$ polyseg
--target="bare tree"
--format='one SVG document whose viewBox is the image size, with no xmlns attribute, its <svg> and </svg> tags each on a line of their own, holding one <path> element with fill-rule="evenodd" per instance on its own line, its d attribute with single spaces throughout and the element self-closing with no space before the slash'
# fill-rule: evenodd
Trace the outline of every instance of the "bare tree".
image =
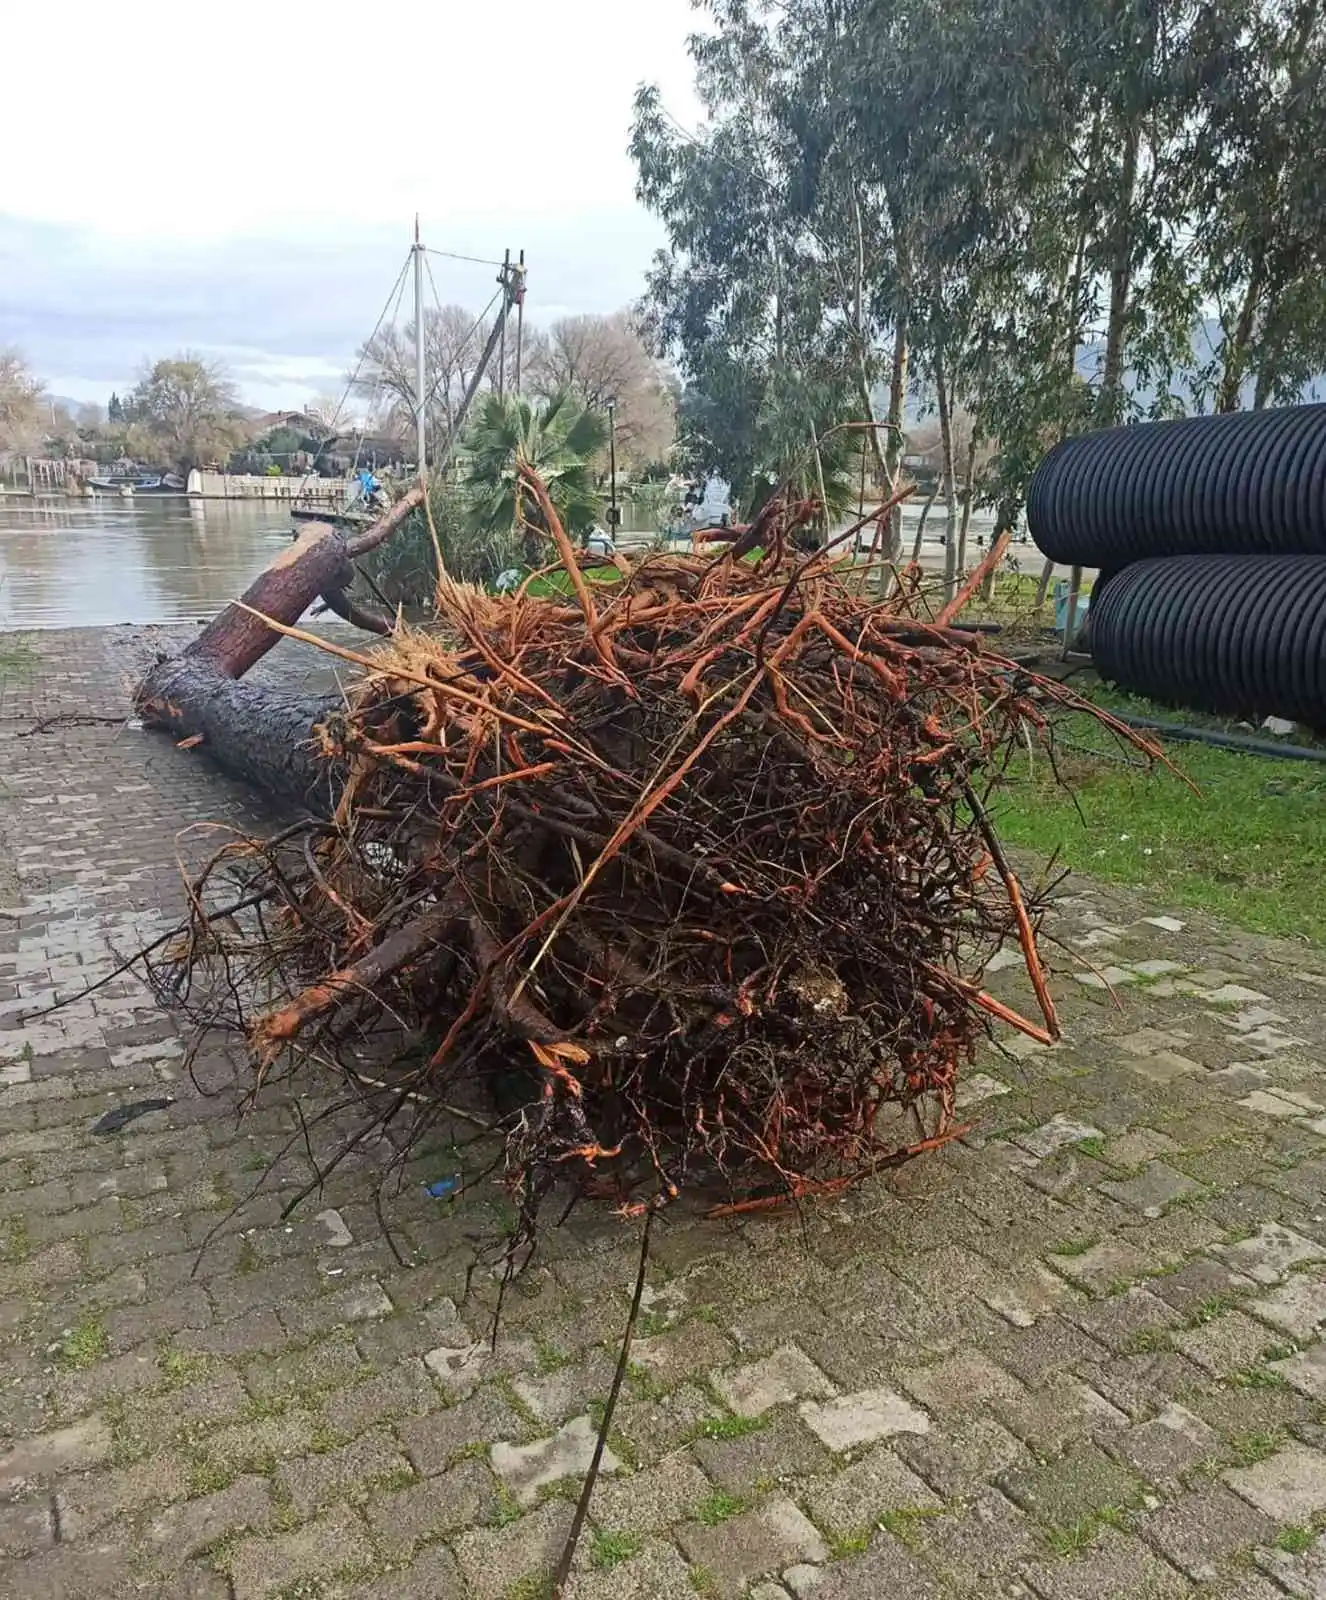
<svg viewBox="0 0 1326 1600">
<path fill-rule="evenodd" d="M 652 356 L 624 311 L 610 315 L 586 314 L 559 319 L 544 333 L 528 341 L 525 365 L 529 388 L 545 398 L 562 389 L 573 390 L 592 407 L 603 408 L 614 402 L 618 455 L 639 466 L 666 458 L 675 438 L 676 405 L 667 370 Z"/>
<path fill-rule="evenodd" d="M 439 442 L 450 434 L 461 398 L 472 379 L 489 334 L 489 320 L 454 304 L 424 312 L 426 376 L 428 388 L 427 424 L 431 438 Z M 415 412 L 415 347 L 413 325 L 398 329 L 395 325 L 380 330 L 359 349 L 359 369 L 351 384 L 352 392 L 368 400 L 370 412 L 378 413 L 383 430 L 403 438 L 413 429 Z"/>
<path fill-rule="evenodd" d="M 146 368 L 131 397 L 133 447 L 136 453 L 150 454 L 157 462 L 184 470 L 226 457 L 244 434 L 236 415 L 238 396 L 225 368 L 186 351 L 171 359 L 158 361 Z"/>
<path fill-rule="evenodd" d="M 44 385 L 32 372 L 19 352 L 12 348 L 0 348 L 0 456 L 28 453 L 37 448 L 41 441 L 47 413 Z"/>
<path fill-rule="evenodd" d="M 304 407 L 305 414 L 326 429 L 344 431 L 358 424 L 359 419 L 347 396 L 325 392 L 311 397 Z"/>
</svg>

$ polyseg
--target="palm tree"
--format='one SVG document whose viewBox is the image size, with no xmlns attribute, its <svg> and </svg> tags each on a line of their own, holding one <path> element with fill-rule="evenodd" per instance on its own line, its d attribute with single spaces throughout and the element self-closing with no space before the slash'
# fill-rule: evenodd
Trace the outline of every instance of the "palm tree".
<svg viewBox="0 0 1326 1600">
<path fill-rule="evenodd" d="M 823 504 L 822 533 L 855 508 L 859 491 L 862 443 L 861 433 L 832 427 L 851 416 L 839 383 L 814 375 L 777 373 L 767 384 L 755 417 L 756 455 L 764 470 L 756 473 L 750 496 L 749 515 L 756 515 L 775 488 L 786 481 L 795 497 L 817 499 Z"/>
<path fill-rule="evenodd" d="M 526 553 L 532 565 L 538 561 L 538 540 L 545 531 L 539 509 L 519 484 L 518 465 L 525 462 L 539 474 L 566 532 L 574 539 L 587 537 L 602 514 L 602 498 L 595 485 L 594 458 L 602 452 L 607 440 L 607 424 L 601 413 L 588 408 L 566 390 L 542 403 L 490 393 L 482 401 L 465 443 L 469 462 L 463 484 L 470 497 L 472 523 L 479 532 L 506 533 L 523 528 L 532 547 Z"/>
</svg>

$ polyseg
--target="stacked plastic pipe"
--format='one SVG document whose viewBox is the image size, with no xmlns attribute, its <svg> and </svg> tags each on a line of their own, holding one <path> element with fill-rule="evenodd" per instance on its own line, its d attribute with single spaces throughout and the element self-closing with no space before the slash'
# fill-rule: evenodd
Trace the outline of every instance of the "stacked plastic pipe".
<svg viewBox="0 0 1326 1600">
<path fill-rule="evenodd" d="M 1056 562 L 1101 570 L 1093 591 L 1088 638 L 1093 657 L 1103 677 L 1139 694 L 1176 706 L 1259 718 L 1271 714 L 1326 728 L 1326 404 L 1116 428 L 1067 440 L 1048 454 L 1033 477 L 1027 504 L 1029 528 L 1041 552 Z"/>
</svg>

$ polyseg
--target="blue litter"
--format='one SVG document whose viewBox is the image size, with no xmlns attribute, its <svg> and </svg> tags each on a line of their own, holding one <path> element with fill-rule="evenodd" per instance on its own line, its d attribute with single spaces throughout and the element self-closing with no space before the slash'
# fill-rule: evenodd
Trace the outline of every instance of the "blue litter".
<svg viewBox="0 0 1326 1600">
<path fill-rule="evenodd" d="M 1063 635 L 1068 620 L 1070 585 L 1063 579 L 1056 583 L 1054 591 L 1055 613 L 1055 629 L 1058 634 Z M 1074 634 L 1080 630 L 1087 617 L 1090 604 L 1090 595 L 1079 594 L 1077 602 Z"/>
<path fill-rule="evenodd" d="M 448 1198 L 453 1194 L 459 1185 L 460 1181 L 459 1175 L 448 1178 L 444 1178 L 425 1185 L 426 1191 L 432 1198 Z"/>
</svg>

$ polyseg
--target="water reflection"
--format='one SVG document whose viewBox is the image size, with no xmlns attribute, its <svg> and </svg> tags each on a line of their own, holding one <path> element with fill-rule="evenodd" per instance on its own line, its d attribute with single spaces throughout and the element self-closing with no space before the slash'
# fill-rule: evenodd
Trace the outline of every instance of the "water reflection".
<svg viewBox="0 0 1326 1600">
<path fill-rule="evenodd" d="M 181 497 L 99 498 L 87 500 L 37 500 L 0 496 L 0 629 L 195 622 L 209 619 L 222 604 L 240 594 L 293 533 L 287 510 L 261 502 L 196 501 Z M 927 523 L 923 563 L 934 570 L 943 566 L 942 518 L 932 514 Z M 971 559 L 977 559 L 993 525 L 988 512 L 971 518 Z M 909 506 L 903 513 L 903 549 L 910 553 L 918 512 Z"/>
<path fill-rule="evenodd" d="M 194 622 L 210 618 L 221 604 L 238 595 L 292 535 L 288 511 L 258 502 L 191 501 L 181 497 L 36 501 L 0 497 L 0 629 Z"/>
</svg>

